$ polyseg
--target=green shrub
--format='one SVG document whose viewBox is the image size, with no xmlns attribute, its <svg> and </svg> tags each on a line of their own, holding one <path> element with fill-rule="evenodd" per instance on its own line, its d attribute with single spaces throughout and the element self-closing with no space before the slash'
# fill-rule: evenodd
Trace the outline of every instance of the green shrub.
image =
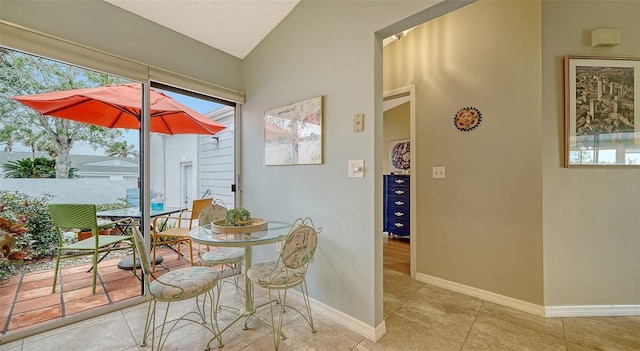
<svg viewBox="0 0 640 351">
<path fill-rule="evenodd" d="M 15 275 L 17 271 L 15 267 L 13 262 L 8 260 L 0 260 L 0 282 L 6 281 L 10 279 L 13 275 Z"/>
<path fill-rule="evenodd" d="M 12 216 L 22 219 L 23 225 L 27 228 L 27 232 L 16 239 L 15 247 L 25 252 L 29 258 L 34 259 L 50 256 L 57 243 L 57 239 L 48 209 L 48 204 L 52 196 L 48 194 L 44 194 L 39 196 L 31 196 L 18 192 L 0 191 L 0 203 L 4 204 L 4 212 L 6 216 Z"/>
</svg>

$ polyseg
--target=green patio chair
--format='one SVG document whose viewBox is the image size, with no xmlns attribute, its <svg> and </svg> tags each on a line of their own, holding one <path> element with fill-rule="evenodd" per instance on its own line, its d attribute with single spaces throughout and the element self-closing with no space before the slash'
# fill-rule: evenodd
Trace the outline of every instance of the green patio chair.
<svg viewBox="0 0 640 351">
<path fill-rule="evenodd" d="M 104 251 L 107 255 L 109 251 L 119 250 L 132 249 L 134 263 L 136 254 L 134 238 L 129 235 L 98 235 L 98 230 L 102 228 L 112 227 L 117 225 L 123 227 L 131 227 L 133 223 L 132 219 L 128 218 L 112 222 L 98 224 L 96 213 L 96 205 L 92 204 L 50 204 L 48 208 L 58 236 L 58 246 L 56 249 L 56 262 L 54 274 L 52 292 L 55 292 L 59 270 L 60 259 L 62 259 L 86 255 L 93 255 L 92 265 L 93 277 L 93 293 L 96 293 L 98 254 Z M 69 230 L 72 229 L 90 229 L 92 233 L 92 237 L 70 244 L 65 244 L 63 238 L 63 230 Z M 133 274 L 136 275 L 136 269 L 134 264 L 133 270 Z"/>
</svg>

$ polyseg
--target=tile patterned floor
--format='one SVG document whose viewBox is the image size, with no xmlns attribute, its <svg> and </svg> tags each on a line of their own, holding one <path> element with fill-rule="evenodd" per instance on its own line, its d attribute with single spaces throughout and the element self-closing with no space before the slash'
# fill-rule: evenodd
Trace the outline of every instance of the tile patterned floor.
<svg viewBox="0 0 640 351">
<path fill-rule="evenodd" d="M 532 350 L 593 351 L 597 350 L 626 351 L 640 351 L 640 316 L 619 317 L 543 318 L 412 280 L 407 275 L 386 269 L 384 275 L 384 311 L 387 333 L 376 343 L 361 336 L 334 322 L 331 317 L 315 311 L 314 316 L 317 332 L 312 334 L 303 319 L 294 313 L 285 314 L 284 332 L 288 338 L 282 341 L 281 350 L 345 350 L 368 351 L 390 350 L 477 351 L 523 351 Z M 141 304 L 78 323 L 1 345 L 1 351 L 59 350 L 149 350 L 138 346 L 146 311 L 146 304 Z M 269 329 L 256 320 L 251 321 L 248 330 L 243 330 L 241 324 L 236 324 L 223 334 L 224 350 L 260 351 L 273 349 L 272 336 Z M 178 327 L 168 340 L 164 350 L 202 350 L 209 338 L 201 326 L 186 324 Z M 226 305 L 242 305 L 242 292 L 230 284 L 226 284 L 221 299 Z M 224 311 L 218 317 L 223 328 L 233 317 L 232 313 Z M 258 303 L 267 299 L 264 291 L 258 290 L 255 297 Z M 186 301 L 177 310 L 192 308 L 192 302 Z M 91 331 L 89 340 L 80 336 Z M 97 302 L 91 300 L 82 303 L 89 305 Z"/>
<path fill-rule="evenodd" d="M 16 276 L 6 283 L 0 286 L 0 335 L 5 335 L 77 314 L 129 299 L 140 295 L 141 286 L 139 278 L 133 275 L 131 271 L 119 269 L 117 266 L 122 258 L 106 259 L 99 263 L 97 288 L 96 294 L 92 294 L 92 274 L 87 272 L 91 265 L 85 264 L 63 267 L 55 293 L 51 292 L 53 277 L 53 270 L 48 270 Z M 164 249 L 158 253 L 163 255 L 164 260 L 163 265 L 170 268 L 185 266 L 190 263 L 183 258 L 179 259 L 176 253 L 168 249 Z"/>
</svg>

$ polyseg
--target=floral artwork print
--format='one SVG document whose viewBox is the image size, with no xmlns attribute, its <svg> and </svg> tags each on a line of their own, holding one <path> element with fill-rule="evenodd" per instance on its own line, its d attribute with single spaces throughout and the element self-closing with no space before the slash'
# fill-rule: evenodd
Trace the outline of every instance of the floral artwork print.
<svg viewBox="0 0 640 351">
<path fill-rule="evenodd" d="M 410 169 L 410 144 L 409 140 L 396 140 L 390 142 L 390 172 L 399 171 L 405 171 Z"/>
<path fill-rule="evenodd" d="M 480 112 L 477 108 L 471 107 L 467 107 L 459 110 L 454 117 L 454 123 L 456 128 L 462 131 L 470 131 L 476 128 L 481 122 L 482 117 Z"/>
</svg>

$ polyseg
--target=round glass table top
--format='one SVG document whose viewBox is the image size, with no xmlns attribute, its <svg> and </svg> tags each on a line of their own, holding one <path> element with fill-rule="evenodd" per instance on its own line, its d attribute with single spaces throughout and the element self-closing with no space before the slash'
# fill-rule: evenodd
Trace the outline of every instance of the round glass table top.
<svg viewBox="0 0 640 351">
<path fill-rule="evenodd" d="M 267 244 L 283 240 L 289 232 L 291 225 L 290 223 L 274 221 L 268 221 L 266 229 L 249 233 L 237 234 L 226 234 L 213 232 L 211 229 L 211 224 L 205 224 L 194 229 L 189 232 L 191 240 L 197 243 L 213 246 L 249 246 Z"/>
</svg>

